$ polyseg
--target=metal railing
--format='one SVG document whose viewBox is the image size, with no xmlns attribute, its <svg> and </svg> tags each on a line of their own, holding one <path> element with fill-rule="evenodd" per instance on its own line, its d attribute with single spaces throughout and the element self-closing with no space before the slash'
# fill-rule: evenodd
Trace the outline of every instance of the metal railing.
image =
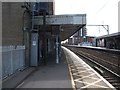
<svg viewBox="0 0 120 90">
<path fill-rule="evenodd" d="M 2 78 L 0 78 L 1 79 L 3 79 L 14 73 L 19 70 L 23 70 L 25 67 L 25 46 L 2 46 L 1 48 L 0 46 L 0 51 L 2 54 Z"/>
</svg>

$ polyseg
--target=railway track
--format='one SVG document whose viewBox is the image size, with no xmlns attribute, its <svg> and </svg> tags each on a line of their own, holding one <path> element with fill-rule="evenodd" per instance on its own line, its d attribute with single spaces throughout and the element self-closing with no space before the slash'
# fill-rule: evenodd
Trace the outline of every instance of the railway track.
<svg viewBox="0 0 120 90">
<path fill-rule="evenodd" d="M 118 60 L 120 60 L 118 56 L 116 55 L 115 57 L 115 54 L 109 54 L 105 52 L 101 52 L 97 51 L 94 50 L 94 51 L 81 48 L 82 49 L 73 47 L 66 47 L 68 48 L 74 52 L 75 53 L 87 63 L 92 67 L 99 73 L 109 82 L 117 89 L 119 90 L 120 88 L 120 69 Z"/>
</svg>

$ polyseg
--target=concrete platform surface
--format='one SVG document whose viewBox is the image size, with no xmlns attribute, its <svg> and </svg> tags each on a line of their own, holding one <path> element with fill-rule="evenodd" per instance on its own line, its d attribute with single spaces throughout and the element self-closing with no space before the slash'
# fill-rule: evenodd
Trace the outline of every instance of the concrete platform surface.
<svg viewBox="0 0 120 90">
<path fill-rule="evenodd" d="M 41 88 L 39 89 L 44 88 L 50 88 L 50 89 L 52 88 L 57 90 L 57 88 L 65 88 L 71 90 L 72 90 L 71 80 L 69 71 L 65 58 L 64 54 L 62 52 L 62 56 L 59 64 L 56 64 L 55 61 L 55 54 L 52 54 L 48 56 L 46 62 L 47 60 L 47 64 L 45 67 L 44 65 L 37 68 L 36 72 L 35 72 L 32 74 L 17 87 L 18 88 Z"/>
<path fill-rule="evenodd" d="M 70 71 L 71 71 L 74 83 L 74 87 L 79 90 L 80 88 L 80 90 L 83 89 L 92 89 L 90 88 L 96 89 L 94 88 L 105 90 L 117 90 L 107 81 L 99 74 L 92 68 L 87 64 L 80 58 L 74 53 L 70 50 L 64 47 L 62 47 L 66 56 L 66 58 L 68 62 L 68 66 L 70 67 Z"/>
<path fill-rule="evenodd" d="M 26 70 L 20 71 L 19 71 L 10 76 L 4 80 L 2 82 L 2 88 L 13 88 L 17 87 L 18 83 L 19 84 L 25 79 L 32 73 L 36 70 L 34 67 L 30 67 L 28 68 L 24 69 Z"/>
</svg>

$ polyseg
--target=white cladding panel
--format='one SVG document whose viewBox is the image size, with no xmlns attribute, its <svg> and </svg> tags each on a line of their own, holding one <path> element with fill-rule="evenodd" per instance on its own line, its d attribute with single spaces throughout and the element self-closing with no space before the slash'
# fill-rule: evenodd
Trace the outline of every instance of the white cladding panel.
<svg viewBox="0 0 120 90">
<path fill-rule="evenodd" d="M 74 15 L 73 21 L 74 19 L 74 24 L 86 24 L 86 15 L 77 15 L 75 17 Z"/>
<path fill-rule="evenodd" d="M 78 15 L 52 15 L 46 16 L 46 24 L 52 25 L 56 25 L 67 24 L 86 24 L 86 14 L 80 14 Z M 35 19 L 33 19 L 35 25 L 42 25 L 43 23 L 43 16 L 36 16 Z"/>
</svg>

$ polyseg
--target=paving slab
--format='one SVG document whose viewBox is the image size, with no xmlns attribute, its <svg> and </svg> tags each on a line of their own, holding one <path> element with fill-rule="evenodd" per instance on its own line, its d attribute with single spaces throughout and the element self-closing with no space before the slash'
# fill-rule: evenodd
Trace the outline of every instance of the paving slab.
<svg viewBox="0 0 120 90">
<path fill-rule="evenodd" d="M 56 89 L 61 88 L 72 90 L 73 90 L 72 87 L 71 81 L 70 74 L 66 60 L 64 53 L 63 52 L 61 56 L 60 63 L 58 64 L 56 64 L 55 59 L 55 53 L 51 54 L 47 57 L 46 62 L 47 60 L 47 64 L 45 67 L 44 65 L 37 68 L 36 72 L 32 73 L 29 77 L 20 84 L 17 88 L 40 88 L 38 89 L 47 88 L 51 88 L 49 89 L 53 88 L 53 90 L 56 88 Z"/>
<path fill-rule="evenodd" d="M 18 71 L 12 75 L 8 77 L 2 81 L 2 88 L 14 88 L 19 84 L 25 79 L 32 73 L 37 69 L 34 67 L 30 67 L 26 68 L 26 69 L 22 71 Z"/>
</svg>

